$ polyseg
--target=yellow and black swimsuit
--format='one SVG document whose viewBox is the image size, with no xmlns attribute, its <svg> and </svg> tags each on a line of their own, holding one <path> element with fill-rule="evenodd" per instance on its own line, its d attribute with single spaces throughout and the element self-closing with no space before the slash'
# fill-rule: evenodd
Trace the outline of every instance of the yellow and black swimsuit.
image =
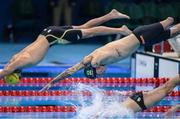
<svg viewBox="0 0 180 119">
<path fill-rule="evenodd" d="M 82 34 L 81 30 L 77 29 L 73 29 L 73 27 L 71 26 L 50 26 L 46 28 L 41 32 L 41 35 L 44 35 L 50 44 L 50 46 L 60 43 L 61 44 L 73 43 L 78 41 L 81 40 L 82 36 Z"/>
</svg>

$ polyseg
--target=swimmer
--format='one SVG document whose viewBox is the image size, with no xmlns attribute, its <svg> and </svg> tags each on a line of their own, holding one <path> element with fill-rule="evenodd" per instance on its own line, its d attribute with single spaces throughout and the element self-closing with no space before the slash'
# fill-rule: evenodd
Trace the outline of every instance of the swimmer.
<svg viewBox="0 0 180 119">
<path fill-rule="evenodd" d="M 148 45 L 152 45 L 168 39 L 175 36 L 180 33 L 180 23 L 176 25 L 174 25 L 172 30 L 169 26 L 173 24 L 174 19 L 170 17 L 168 17 L 168 18 L 160 22 L 148 25 L 142 26 L 139 27 L 134 30 L 133 33 L 119 40 L 114 41 L 107 44 L 97 49 L 93 52 L 84 58 L 81 62 L 76 64 L 63 72 L 56 77 L 44 87 L 44 88 L 40 91 L 47 90 L 55 83 L 62 79 L 66 78 L 79 70 L 84 68 L 85 75 L 89 78 L 96 78 L 97 75 L 102 74 L 105 70 L 105 65 L 107 65 L 121 60 L 129 56 L 134 52 L 142 45 L 146 46 Z"/>
<path fill-rule="evenodd" d="M 171 92 L 172 92 L 175 87 L 179 85 L 180 85 L 180 75 L 178 75 L 174 77 L 169 79 L 166 83 L 150 91 L 144 92 L 146 91 L 136 93 L 131 96 L 122 102 L 121 104 L 129 109 L 130 109 L 135 113 L 143 110 L 147 110 L 146 109 L 151 107 L 156 104 L 160 101 Z"/>
<path fill-rule="evenodd" d="M 175 87 L 179 85 L 180 85 L 180 75 L 178 75 L 174 77 L 169 79 L 166 83 L 150 91 L 144 91 L 135 93 L 120 103 L 119 106 L 122 106 L 128 109 L 134 113 L 142 111 L 147 109 L 157 104 L 158 103 L 164 98 L 171 92 L 172 92 Z M 177 111 L 180 106 L 176 105 L 178 106 L 176 106 L 172 108 L 173 112 Z M 99 115 L 96 115 L 96 117 L 99 117 Z"/>
<path fill-rule="evenodd" d="M 47 28 L 45 28 L 35 41 L 31 44 L 15 55 L 13 56 L 11 60 L 7 63 L 2 71 L 0 71 L 0 77 L 3 77 L 15 71 L 23 68 L 32 66 L 38 64 L 44 57 L 49 47 L 54 45 L 60 43 L 60 44 L 73 43 L 80 40 L 92 37 L 106 35 L 116 34 L 129 35 L 131 32 L 125 25 L 119 28 L 114 28 L 102 26 L 97 26 L 99 25 L 110 20 L 115 19 L 129 19 L 130 17 L 117 11 L 118 10 L 113 9 L 112 11 L 105 15 L 101 17 L 93 19 L 82 25 L 78 26 L 51 26 Z"/>
<path fill-rule="evenodd" d="M 167 52 L 163 53 L 163 56 L 173 58 L 180 58 L 180 35 L 177 35 L 177 36 L 168 40 L 168 41 L 170 45 L 174 51 L 175 52 Z"/>
<path fill-rule="evenodd" d="M 172 107 L 166 112 L 165 111 L 164 117 L 165 115 L 165 119 L 168 119 L 173 117 L 173 114 L 179 110 L 180 110 L 180 104 L 178 104 Z M 180 118 L 180 117 L 179 116 L 179 118 Z"/>
<path fill-rule="evenodd" d="M 172 92 L 175 87 L 179 85 L 180 85 L 180 75 L 178 75 L 174 77 L 169 79 L 166 83 L 150 91 L 144 91 L 136 93 L 135 93 L 120 103 L 119 106 L 120 106 L 124 107 L 128 109 L 134 113 L 142 111 L 147 109 L 157 104 L 158 103 L 164 98 L 171 92 Z M 99 117 L 98 113 L 96 116 L 97 117 Z"/>
</svg>

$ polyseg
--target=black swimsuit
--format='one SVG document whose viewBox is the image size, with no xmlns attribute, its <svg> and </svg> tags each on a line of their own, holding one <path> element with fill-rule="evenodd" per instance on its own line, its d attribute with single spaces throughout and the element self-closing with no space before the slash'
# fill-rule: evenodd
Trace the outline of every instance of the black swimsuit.
<svg viewBox="0 0 180 119">
<path fill-rule="evenodd" d="M 50 26 L 46 28 L 41 32 L 41 35 L 44 35 L 50 44 L 50 46 L 54 45 L 58 43 L 64 44 L 76 42 L 82 38 L 82 34 L 81 30 L 75 29 L 74 30 L 72 26 L 60 26 L 62 27 L 56 26 Z"/>
<path fill-rule="evenodd" d="M 143 94 L 142 92 L 138 92 L 138 93 L 133 94 L 130 98 L 136 102 L 141 108 L 142 110 L 146 110 L 147 108 L 144 103 L 144 99 Z"/>
<path fill-rule="evenodd" d="M 157 43 L 161 43 L 159 42 L 166 40 L 170 38 L 170 29 L 164 29 L 161 23 L 153 23 L 155 24 L 146 25 L 138 27 L 135 30 L 134 28 L 133 34 L 135 35 L 142 45 L 149 46 L 151 46 Z"/>
</svg>

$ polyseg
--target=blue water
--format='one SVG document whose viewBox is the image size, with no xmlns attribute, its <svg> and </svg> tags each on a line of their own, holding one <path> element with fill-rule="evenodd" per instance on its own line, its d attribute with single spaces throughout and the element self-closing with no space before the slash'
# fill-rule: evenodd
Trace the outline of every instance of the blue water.
<svg viewBox="0 0 180 119">
<path fill-rule="evenodd" d="M 0 101 L 0 105 L 3 106 L 38 106 L 49 105 L 68 106 L 73 106 L 82 107 L 83 105 L 88 106 L 94 105 L 95 109 L 97 106 L 97 101 L 94 96 L 71 95 L 73 96 L 1 96 Z M 63 118 L 80 119 L 76 116 L 79 115 L 79 111 L 75 112 L 47 112 L 49 113 L 44 112 L 38 113 L 40 112 L 35 112 L 25 113 L 27 112 L 19 113 L 0 113 L 0 117 L 3 118 L 15 118 L 13 119 L 20 118 Z M 120 89 L 115 90 L 111 88 L 111 89 L 114 93 L 114 95 L 110 96 L 103 96 L 103 100 L 97 100 L 105 102 L 100 105 L 100 107 L 103 106 L 107 106 L 106 102 L 107 103 L 110 104 L 115 101 L 120 102 L 124 99 L 128 97 L 127 96 L 119 95 L 117 94 L 122 93 L 123 89 L 123 86 L 121 90 L 118 90 Z M 149 112 L 140 112 L 130 116 L 125 117 L 130 119 L 133 118 L 163 118 L 163 113 L 161 112 L 153 112 L 155 113 Z M 179 103 L 179 101 L 180 97 L 172 97 L 168 96 L 165 98 L 159 103 L 156 105 L 162 106 L 164 105 L 169 106 L 174 105 Z M 90 91 L 95 95 L 100 90 L 105 90 L 107 89 L 99 88 L 95 87 L 95 88 L 88 85 L 88 88 L 84 88 L 80 90 L 86 90 L 91 89 Z M 73 87 L 67 87 L 68 90 L 79 91 L 76 86 L 71 86 Z M 118 115 L 117 115 L 112 119 L 117 119 L 121 118 L 123 119 L 125 118 Z M 116 109 L 112 112 L 120 108 L 116 107 L 111 110 Z M 32 87 L 29 87 L 30 90 L 34 89 L 34 87 L 30 86 Z M 78 97 L 82 96 L 83 102 Z M 55 88 L 60 88 L 60 90 L 63 90 L 62 87 L 57 87 Z M 20 88 L 16 90 L 22 90 L 23 88 L 18 87 Z M 176 113 L 175 117 L 180 114 Z M 94 103 L 91 102 L 95 99 Z M 18 88 L 15 85 L 14 88 Z M 100 110 L 102 111 L 101 107 Z M 3 86 L 0 87 L 3 88 Z M 101 95 L 98 96 L 101 97 Z M 116 88 L 118 87 L 113 87 Z"/>
<path fill-rule="evenodd" d="M 81 107 L 85 104 L 85 107 L 93 105 L 96 107 L 98 103 L 95 100 L 96 104 L 91 102 L 95 99 L 93 96 L 83 96 L 83 101 L 86 103 L 83 103 L 79 100 L 79 96 L 78 95 L 74 95 L 72 96 L 1 96 L 0 101 L 0 105 L 3 106 L 39 106 L 48 105 L 69 106 L 74 106 Z M 77 110 L 77 112 L 33 112 L 27 113 L 25 112 L 21 113 L 15 112 L 17 113 L 0 113 L 0 117 L 3 118 L 18 119 L 16 118 L 22 119 L 26 118 L 30 119 L 39 118 L 53 118 L 80 119 L 76 116 L 79 115 L 81 110 Z M 35 67 L 23 70 L 24 76 L 29 75 L 27 76 L 32 77 L 35 75 L 33 74 L 37 74 L 41 77 L 49 77 L 57 75 L 57 73 L 62 71 L 71 66 L 69 64 L 68 66 L 58 67 L 52 67 L 54 66 L 48 67 Z M 101 83 L 95 83 L 89 85 L 96 85 L 97 90 L 110 90 L 116 92 L 130 91 L 135 90 L 141 88 L 141 86 L 124 84 L 126 85 L 119 85 L 107 84 L 105 85 Z M 103 102 L 105 102 L 100 105 L 100 111 L 101 113 L 107 111 L 109 114 L 113 113 L 112 112 L 110 113 L 111 110 L 115 111 L 119 114 L 117 110 L 121 110 L 122 108 L 117 107 L 111 108 L 106 106 L 105 104 L 109 101 L 111 102 L 107 103 L 112 105 L 112 107 L 115 105 L 111 104 L 114 100 L 115 98 L 115 101 L 120 102 L 124 99 L 128 97 L 126 96 L 120 96 L 115 94 L 111 96 L 104 96 L 103 98 Z M 26 84 L 23 86 L 16 86 L 2 85 L 0 86 L 0 90 L 35 90 L 37 91 L 41 89 L 45 84 L 33 84 Z M 124 77 L 125 76 L 128 77 L 130 76 L 130 72 L 128 68 L 119 67 L 115 66 L 110 66 L 107 72 L 108 76 L 114 77 L 118 77 L 118 73 L 122 73 Z M 139 112 L 131 116 L 126 116 L 126 118 L 150 118 L 148 119 L 157 118 L 163 118 L 163 113 L 161 112 Z M 155 105 L 163 106 L 163 105 L 167 106 L 171 106 L 180 103 L 180 97 L 173 97 L 167 96 L 167 97 L 157 104 Z M 67 84 L 63 84 L 57 85 L 51 88 L 51 90 L 76 90 L 77 87 L 73 86 L 69 83 L 70 84 L 66 83 Z M 124 119 L 125 117 L 121 117 L 120 114 L 113 117 L 111 115 L 107 115 L 114 119 L 120 119 L 120 118 Z M 74 77 L 83 77 L 82 70 L 75 75 L 72 76 Z M 154 87 L 152 84 L 151 86 L 142 86 L 142 90 L 145 87 L 150 88 L 148 89 L 153 89 Z M 179 113 L 175 113 L 174 118 L 177 118 L 177 115 L 180 115 Z M 96 94 L 97 91 L 92 90 L 95 91 L 92 93 Z M 109 110 L 104 110 L 102 109 L 107 109 L 110 108 L 109 112 L 108 111 Z M 89 119 L 89 114 L 86 115 Z M 106 112 L 102 115 L 107 114 Z M 178 89 L 179 91 L 179 88 L 175 88 Z M 73 84 L 76 85 L 78 84 Z"/>
</svg>

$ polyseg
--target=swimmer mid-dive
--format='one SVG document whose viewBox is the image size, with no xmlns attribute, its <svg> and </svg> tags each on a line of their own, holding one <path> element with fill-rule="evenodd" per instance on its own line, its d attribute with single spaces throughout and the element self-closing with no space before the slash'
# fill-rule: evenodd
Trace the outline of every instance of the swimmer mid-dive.
<svg viewBox="0 0 180 119">
<path fill-rule="evenodd" d="M 99 25 L 110 20 L 115 19 L 129 19 L 130 17 L 117 11 L 118 10 L 113 9 L 111 12 L 101 17 L 93 19 L 82 25 L 78 26 L 51 26 L 47 28 L 45 28 L 35 41 L 31 44 L 15 55 L 12 58 L 6 65 L 3 70 L 0 71 L 0 77 L 3 77 L 17 70 L 25 67 L 29 67 L 35 65 L 41 61 L 44 57 L 49 47 L 56 44 L 61 43 L 59 44 L 73 43 L 78 41 L 84 39 L 92 37 L 105 35 L 118 34 L 127 35 L 131 34 L 131 30 L 128 29 L 125 25 L 119 28 L 114 28 L 102 26 L 97 26 Z"/>
<path fill-rule="evenodd" d="M 96 78 L 97 74 L 101 74 L 104 72 L 105 68 L 104 66 L 118 61 L 123 59 L 129 56 L 134 52 L 137 50 L 140 45 L 152 45 L 168 39 L 175 36 L 180 33 L 180 24 L 175 25 L 171 28 L 168 27 L 173 23 L 174 19 L 170 17 L 168 17 L 168 18 L 160 22 L 152 24 L 139 27 L 134 30 L 132 34 L 121 39 L 109 43 L 104 46 L 97 49 L 89 55 L 84 58 L 81 62 L 76 64 L 63 72 L 56 77 L 44 87 L 41 91 L 47 90 L 48 89 L 55 83 L 63 79 L 68 77 L 79 70 L 84 68 L 85 75 L 89 78 Z"/>
</svg>

